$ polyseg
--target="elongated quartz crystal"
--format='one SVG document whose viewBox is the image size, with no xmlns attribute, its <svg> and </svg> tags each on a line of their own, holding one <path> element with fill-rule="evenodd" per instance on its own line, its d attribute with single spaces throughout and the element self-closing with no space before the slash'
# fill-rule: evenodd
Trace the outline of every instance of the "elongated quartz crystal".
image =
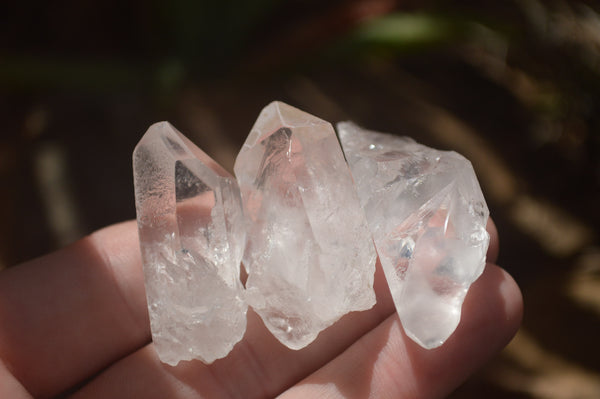
<svg viewBox="0 0 600 399">
<path fill-rule="evenodd" d="M 321 331 L 349 312 L 370 309 L 375 303 L 373 283 L 376 254 L 363 212 L 360 207 L 351 176 L 332 126 L 327 122 L 280 102 L 273 102 L 262 110 L 235 162 L 235 172 L 240 185 L 247 228 L 247 242 L 243 261 L 249 275 L 246 283 L 247 301 L 262 318 L 269 330 L 283 343 L 293 349 L 299 349 L 311 343 Z"/>
<path fill-rule="evenodd" d="M 427 349 L 438 347 L 452 334 L 459 323 L 463 301 L 469 287 L 483 271 L 489 239 L 486 227 L 489 212 L 470 161 L 456 153 L 435 150 L 416 143 L 411 139 L 367 131 L 351 123 L 343 122 L 337 125 L 338 133 L 356 184 L 361 204 L 364 209 L 398 314 L 407 335 Z"/>
<path fill-rule="evenodd" d="M 137 217 L 153 342 L 161 361 L 175 366 L 180 360 L 200 359 L 207 364 L 226 356 L 243 336 L 246 328 L 246 310 L 243 288 L 239 280 L 241 258 L 245 239 L 239 187 L 233 177 L 168 123 L 162 122 L 151 126 L 134 149 L 133 161 Z"/>
</svg>

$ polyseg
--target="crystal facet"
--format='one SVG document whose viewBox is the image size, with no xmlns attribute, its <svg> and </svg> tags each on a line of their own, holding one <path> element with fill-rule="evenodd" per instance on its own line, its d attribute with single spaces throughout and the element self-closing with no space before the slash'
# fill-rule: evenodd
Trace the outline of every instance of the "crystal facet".
<svg viewBox="0 0 600 399">
<path fill-rule="evenodd" d="M 369 309 L 376 303 L 373 288 L 376 254 L 364 215 L 359 205 L 355 187 L 332 126 L 327 122 L 280 102 L 274 102 L 263 109 L 236 160 L 234 169 L 240 185 L 247 228 L 247 241 L 243 261 L 248 271 L 246 286 L 248 303 L 259 314 L 270 331 L 283 343 L 293 349 L 299 349 L 311 343 L 321 331 L 349 312 Z"/>
<path fill-rule="evenodd" d="M 155 347 L 161 361 L 175 366 L 181 360 L 200 359 L 207 364 L 226 356 L 243 336 L 246 328 L 246 310 L 243 288 L 239 278 L 241 260 L 245 238 L 239 189 L 235 180 L 209 157 L 168 123 L 162 122 L 151 126 L 136 147 L 133 156 L 136 208 L 152 335 Z"/>
<path fill-rule="evenodd" d="M 416 143 L 410 139 L 364 130 L 348 121 L 337 124 L 339 136 L 356 184 L 361 204 L 364 209 L 398 314 L 407 335 L 427 349 L 438 347 L 453 333 L 459 323 L 462 304 L 469 287 L 483 271 L 489 239 L 486 227 L 489 212 L 471 164 L 468 160 L 456 153 L 435 150 Z"/>
</svg>

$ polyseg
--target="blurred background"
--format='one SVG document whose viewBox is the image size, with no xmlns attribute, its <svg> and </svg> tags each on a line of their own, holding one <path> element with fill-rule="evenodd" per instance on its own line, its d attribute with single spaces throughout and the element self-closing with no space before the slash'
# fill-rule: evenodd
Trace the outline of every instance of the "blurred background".
<svg viewBox="0 0 600 399">
<path fill-rule="evenodd" d="M 91 1 L 60 0 L 49 2 L 7 2 L 0 9 L 0 269 L 43 254 L 108 224 L 135 217 L 131 164 L 132 149 L 150 124 L 167 119 L 231 172 L 235 156 L 261 108 L 274 99 L 281 100 L 332 122 L 350 119 L 370 129 L 406 135 L 433 147 L 456 150 L 472 160 L 502 238 L 499 263 L 511 272 L 523 290 L 526 311 L 523 326 L 513 342 L 488 366 L 453 393 L 452 398 L 600 398 L 600 248 L 598 239 L 600 188 L 600 4 L 590 1 L 505 1 L 501 2 L 368 0 L 335 1 L 299 0 L 214 1 Z"/>
</svg>

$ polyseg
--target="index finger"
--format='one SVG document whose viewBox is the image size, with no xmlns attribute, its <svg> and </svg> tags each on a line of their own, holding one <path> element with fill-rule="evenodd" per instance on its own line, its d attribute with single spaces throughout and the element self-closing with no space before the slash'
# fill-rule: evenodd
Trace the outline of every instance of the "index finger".
<svg viewBox="0 0 600 399">
<path fill-rule="evenodd" d="M 115 361 L 149 342 L 150 338 L 138 240 L 134 222 L 127 222 L 101 230 L 59 251 L 4 271 L 0 275 L 0 357 L 10 371 L 34 397 L 54 396 L 94 374 Z"/>
</svg>

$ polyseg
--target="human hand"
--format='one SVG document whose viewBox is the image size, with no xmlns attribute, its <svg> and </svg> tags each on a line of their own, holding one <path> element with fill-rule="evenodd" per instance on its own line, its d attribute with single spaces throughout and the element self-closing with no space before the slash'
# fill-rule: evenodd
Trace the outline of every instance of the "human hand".
<svg viewBox="0 0 600 399">
<path fill-rule="evenodd" d="M 378 302 L 371 310 L 351 313 L 320 334 L 312 344 L 299 351 L 290 350 L 278 342 L 267 330 L 258 316 L 249 308 L 247 334 L 227 357 L 207 366 L 198 361 L 180 363 L 174 368 L 158 361 L 151 341 L 135 222 L 127 222 L 105 228 L 64 249 L 0 273 L 0 398 L 52 397 L 63 394 L 78 398 L 258 398 L 278 396 L 284 398 L 437 398 L 448 394 L 509 341 L 519 326 L 522 313 L 522 301 L 519 289 L 507 273 L 491 263 L 470 289 L 463 306 L 462 319 L 456 331 L 439 349 L 425 350 L 405 336 L 396 313 L 379 263 L 374 281 Z M 491 222 L 488 226 L 491 237 L 488 261 L 495 262 L 498 250 L 496 227 Z"/>
</svg>

